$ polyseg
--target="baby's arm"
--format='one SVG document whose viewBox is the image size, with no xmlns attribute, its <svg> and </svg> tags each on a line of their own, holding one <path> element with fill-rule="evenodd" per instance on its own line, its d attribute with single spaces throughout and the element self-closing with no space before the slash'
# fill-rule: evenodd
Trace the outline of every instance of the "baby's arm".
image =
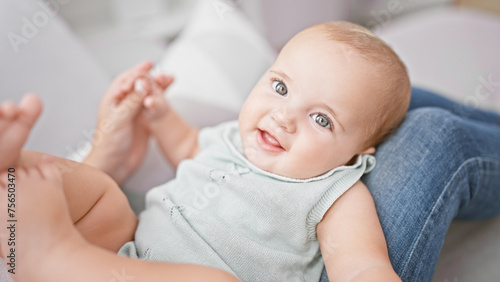
<svg viewBox="0 0 500 282">
<path fill-rule="evenodd" d="M 163 93 L 165 89 L 170 83 L 165 87 L 161 87 L 161 75 L 155 79 L 150 78 L 146 81 L 143 81 L 143 86 L 149 88 L 147 92 L 151 94 L 144 100 L 144 115 L 147 121 L 151 133 L 156 140 L 166 159 L 175 167 L 183 160 L 189 158 L 193 158 L 199 151 L 197 138 L 199 130 L 188 123 L 169 105 L 165 98 Z M 164 76 L 163 79 L 172 79 Z"/>
<path fill-rule="evenodd" d="M 393 269 L 388 256 L 387 246 L 371 195 L 363 182 L 359 181 L 333 204 L 317 227 L 317 234 L 322 254 L 330 281 L 401 281 Z"/>
</svg>

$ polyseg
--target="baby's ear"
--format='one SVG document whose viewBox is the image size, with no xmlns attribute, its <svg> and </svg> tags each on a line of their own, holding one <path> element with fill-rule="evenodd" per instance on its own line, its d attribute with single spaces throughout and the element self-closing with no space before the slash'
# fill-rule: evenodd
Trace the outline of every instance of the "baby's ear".
<svg viewBox="0 0 500 282">
<path fill-rule="evenodd" d="M 376 150 L 374 146 L 373 146 L 371 147 L 370 147 L 360 153 L 361 154 L 374 154 Z"/>
</svg>

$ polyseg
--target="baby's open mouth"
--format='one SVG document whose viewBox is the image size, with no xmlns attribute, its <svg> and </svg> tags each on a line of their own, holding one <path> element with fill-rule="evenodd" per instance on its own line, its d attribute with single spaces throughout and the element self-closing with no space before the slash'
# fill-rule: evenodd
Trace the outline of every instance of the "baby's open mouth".
<svg viewBox="0 0 500 282">
<path fill-rule="evenodd" d="M 257 139 L 257 141 L 262 148 L 267 151 L 276 152 L 286 151 L 285 150 L 276 138 L 266 131 L 260 130 L 258 130 Z"/>
</svg>

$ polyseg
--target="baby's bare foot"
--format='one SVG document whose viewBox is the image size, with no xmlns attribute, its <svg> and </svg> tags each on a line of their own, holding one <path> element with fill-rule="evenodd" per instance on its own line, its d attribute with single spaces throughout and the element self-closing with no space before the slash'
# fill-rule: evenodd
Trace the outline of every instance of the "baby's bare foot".
<svg viewBox="0 0 500 282">
<path fill-rule="evenodd" d="M 14 166 L 19 157 L 22 148 L 33 126 L 40 114 L 42 109 L 42 104 L 39 98 L 32 94 L 27 94 L 22 100 L 18 106 L 10 102 L 5 102 L 0 105 L 0 172 L 7 170 L 10 167 Z"/>
<path fill-rule="evenodd" d="M 62 178 L 60 172 L 47 155 L 43 157 L 34 167 L 19 167 L 14 170 L 0 174 L 0 203 L 4 208 L 0 213 L 0 221 L 9 228 L 1 228 L 1 242 L 2 256 L 6 259 L 8 271 L 16 273 L 10 276 L 17 281 L 39 281 L 35 279 L 40 273 L 42 262 L 50 258 L 71 252 L 71 248 L 83 240 L 74 227 L 72 223 L 62 187 Z"/>
</svg>

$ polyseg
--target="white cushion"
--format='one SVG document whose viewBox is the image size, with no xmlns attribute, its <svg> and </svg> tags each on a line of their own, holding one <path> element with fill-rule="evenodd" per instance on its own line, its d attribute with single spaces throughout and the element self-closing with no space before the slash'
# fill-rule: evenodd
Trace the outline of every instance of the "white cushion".
<svg viewBox="0 0 500 282">
<path fill-rule="evenodd" d="M 109 83 L 108 77 L 96 63 L 78 39 L 59 17 L 51 15 L 39 5 L 43 1 L 16 0 L 0 1 L 0 34 L 3 35 L 0 40 L 0 101 L 9 100 L 18 102 L 25 93 L 31 91 L 37 93 L 43 101 L 44 109 L 40 119 L 35 126 L 24 148 L 39 151 L 63 157 L 75 150 L 78 144 L 83 144 L 89 141 L 89 134 L 95 126 L 98 106 L 100 100 Z"/>
</svg>

